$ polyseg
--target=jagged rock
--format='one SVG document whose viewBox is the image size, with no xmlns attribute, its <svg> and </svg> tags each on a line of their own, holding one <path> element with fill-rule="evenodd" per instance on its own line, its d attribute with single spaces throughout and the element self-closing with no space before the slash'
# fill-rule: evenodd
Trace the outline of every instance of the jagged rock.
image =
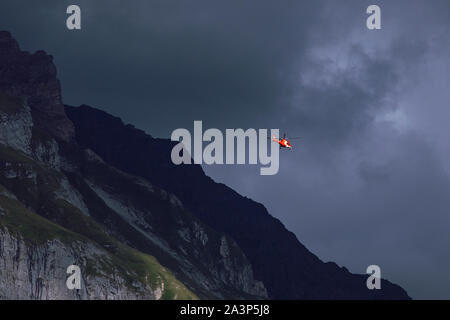
<svg viewBox="0 0 450 320">
<path fill-rule="evenodd" d="M 72 124 L 65 114 L 61 96 L 61 89 L 59 80 L 56 77 L 56 68 L 53 62 L 53 57 L 47 54 L 43 51 L 38 51 L 33 54 L 20 50 L 19 46 L 16 40 L 12 38 L 11 33 L 4 31 L 0 31 L 0 90 L 13 96 L 26 98 L 28 104 L 32 112 L 33 120 L 37 126 L 47 131 L 57 138 L 68 142 L 74 135 L 74 128 Z"/>
</svg>

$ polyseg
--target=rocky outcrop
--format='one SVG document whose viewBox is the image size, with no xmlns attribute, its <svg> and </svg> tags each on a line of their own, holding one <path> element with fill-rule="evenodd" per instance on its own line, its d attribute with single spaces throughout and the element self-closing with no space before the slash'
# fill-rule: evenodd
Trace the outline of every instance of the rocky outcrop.
<svg viewBox="0 0 450 320">
<path fill-rule="evenodd" d="M 74 128 L 72 124 L 65 114 L 61 94 L 61 88 L 60 83 L 56 76 L 56 68 L 53 62 L 53 57 L 47 54 L 43 51 L 38 51 L 33 54 L 25 51 L 21 51 L 16 40 L 12 38 L 11 33 L 4 31 L 0 31 L 0 91 L 7 93 L 11 96 L 25 98 L 32 112 L 33 120 L 36 126 L 45 130 L 58 139 L 68 141 L 74 136 Z"/>
</svg>

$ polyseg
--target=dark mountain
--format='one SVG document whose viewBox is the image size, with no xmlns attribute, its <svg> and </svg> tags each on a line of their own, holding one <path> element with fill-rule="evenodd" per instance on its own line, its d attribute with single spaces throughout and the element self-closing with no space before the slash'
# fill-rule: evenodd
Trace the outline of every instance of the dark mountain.
<svg viewBox="0 0 450 320">
<path fill-rule="evenodd" d="M 104 112 L 90 107 L 64 107 L 52 57 L 41 51 L 32 54 L 22 51 L 8 32 L 0 32 L 0 266 L 0 298 L 15 299 L 184 299 L 201 298 L 220 299 L 224 298 L 351 299 L 408 299 L 406 291 L 384 280 L 380 291 L 371 291 L 366 288 L 366 275 L 354 275 L 332 263 L 324 263 L 306 249 L 279 221 L 268 214 L 264 206 L 240 195 L 225 185 L 216 183 L 204 174 L 200 165 L 176 166 L 170 162 L 171 141 L 156 139 Z M 65 286 L 66 269 L 69 264 L 80 265 L 83 276 L 83 289 L 70 292 Z"/>
<path fill-rule="evenodd" d="M 42 52 L 31 54 L 20 51 L 16 41 L 6 32 L 0 32 L 0 75 L 0 257 L 0 298 L 15 299 L 135 299 L 249 298 L 259 299 L 268 297 L 263 283 L 254 280 L 251 264 L 232 238 L 207 226 L 189 212 L 177 197 L 144 178 L 128 174 L 106 163 L 92 150 L 79 146 L 74 139 L 74 126 L 67 117 L 60 99 L 60 89 L 51 57 Z M 83 289 L 71 292 L 65 286 L 66 268 L 73 263 L 81 267 L 83 278 Z"/>
<path fill-rule="evenodd" d="M 104 112 L 87 106 L 73 107 L 66 106 L 66 113 L 75 125 L 76 139 L 79 144 L 93 150 L 110 164 L 128 173 L 146 178 L 156 185 L 176 195 L 195 216 L 215 230 L 226 233 L 234 239 L 251 262 L 256 280 L 262 281 L 267 288 L 270 298 L 279 299 L 408 299 L 406 292 L 398 286 L 386 281 L 382 281 L 382 290 L 368 290 L 366 286 L 367 276 L 351 274 L 344 268 L 340 268 L 334 263 L 324 263 L 302 245 L 293 233 L 287 230 L 280 221 L 269 214 L 263 205 L 240 195 L 226 185 L 215 182 L 204 173 L 199 165 L 172 165 L 170 154 L 174 143 L 169 140 L 153 138 L 130 125 L 124 125 L 121 120 Z"/>
</svg>

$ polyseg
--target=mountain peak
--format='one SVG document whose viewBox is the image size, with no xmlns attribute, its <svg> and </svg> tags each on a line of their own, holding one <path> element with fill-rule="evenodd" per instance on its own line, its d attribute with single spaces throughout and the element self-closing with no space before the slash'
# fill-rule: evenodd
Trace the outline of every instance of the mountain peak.
<svg viewBox="0 0 450 320">
<path fill-rule="evenodd" d="M 16 40 L 6 31 L 0 31 L 0 90 L 12 96 L 20 96 L 25 98 L 31 109 L 34 125 L 46 131 L 59 140 L 68 141 L 72 139 L 74 135 L 74 128 L 72 123 L 67 117 L 65 113 L 61 95 L 61 87 L 57 75 L 56 67 L 53 62 L 53 57 L 44 51 L 40 50 L 32 54 L 26 51 L 21 50 Z"/>
</svg>

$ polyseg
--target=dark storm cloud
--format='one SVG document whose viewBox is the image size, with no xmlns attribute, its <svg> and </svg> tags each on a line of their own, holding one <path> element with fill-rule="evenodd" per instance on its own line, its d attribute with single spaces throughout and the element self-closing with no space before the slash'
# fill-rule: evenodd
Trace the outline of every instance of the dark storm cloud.
<svg viewBox="0 0 450 320">
<path fill-rule="evenodd" d="M 89 103 L 103 107 L 157 134 L 169 135 L 174 128 L 190 125 L 194 119 L 201 119 L 216 127 L 237 126 L 250 126 L 253 118 L 258 117 L 276 104 L 285 89 L 284 77 L 289 71 L 291 62 L 307 44 L 306 33 L 317 9 L 315 4 L 296 1 L 286 1 L 284 7 L 273 1 L 148 1 L 133 1 L 124 6 L 123 1 L 78 1 L 83 13 L 82 29 L 79 33 L 65 30 L 65 5 L 54 6 L 52 1 L 41 1 L 27 6 L 46 8 L 47 18 L 35 27 L 24 22 L 22 34 L 16 32 L 26 45 L 37 48 L 50 43 L 49 48 L 55 56 L 63 85 L 65 101 L 72 104 Z M 19 14 L 23 1 L 16 1 L 3 10 Z M 29 21 L 32 14 L 28 12 L 26 16 Z M 53 33 L 42 33 L 51 28 Z M 237 117 L 235 111 L 242 111 Z"/>
<path fill-rule="evenodd" d="M 447 254 L 450 198 L 448 135 L 450 65 L 447 55 L 450 49 L 449 32 L 450 5 L 449 1 L 376 1 L 382 7 L 382 31 L 368 31 L 365 26 L 365 10 L 373 1 L 131 1 L 101 1 L 79 0 L 83 15 L 82 32 L 70 32 L 65 29 L 65 8 L 72 1 L 45 1 L 33 2 L 18 0 L 0 3 L 0 29 L 9 29 L 26 50 L 44 49 L 54 55 L 62 83 L 65 103 L 77 105 L 85 103 L 102 108 L 157 136 L 168 135 L 174 128 L 191 126 L 193 119 L 205 120 L 205 127 L 279 128 L 291 135 L 304 137 L 294 142 L 294 151 L 281 154 L 280 174 L 261 178 L 256 167 L 217 166 L 204 168 L 215 178 L 262 203 L 323 260 L 333 260 L 355 272 L 364 273 L 368 264 L 379 264 L 382 269 L 382 276 L 402 285 L 415 298 L 450 298 L 448 272 L 450 262 Z"/>
</svg>

